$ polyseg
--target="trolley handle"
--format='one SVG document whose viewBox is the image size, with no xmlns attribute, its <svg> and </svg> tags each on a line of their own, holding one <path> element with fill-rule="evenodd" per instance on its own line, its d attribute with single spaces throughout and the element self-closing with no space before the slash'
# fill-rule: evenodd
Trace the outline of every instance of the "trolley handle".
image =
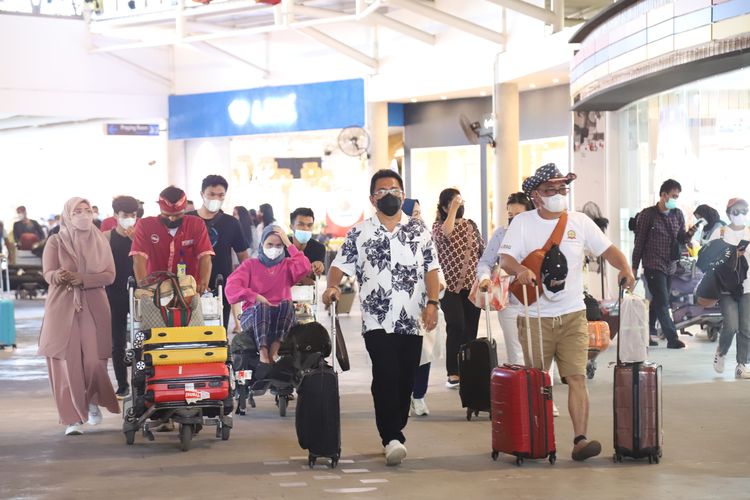
<svg viewBox="0 0 750 500">
<path fill-rule="evenodd" d="M 531 368 L 534 368 L 534 360 L 531 336 L 531 331 L 529 311 L 528 296 L 527 288 L 529 285 L 522 286 L 525 310 L 525 320 L 527 335 L 527 345 Z M 537 309 L 537 314 L 539 337 L 539 341 L 541 361 L 542 365 L 540 369 L 545 372 L 544 359 L 543 336 L 542 327 L 541 308 L 539 303 L 540 299 L 540 295 L 537 289 L 537 297 L 536 301 Z M 533 286 L 537 288 L 537 282 L 535 278 L 533 281 Z"/>
<path fill-rule="evenodd" d="M 490 319 L 491 312 L 490 301 L 491 296 L 489 289 L 484 292 L 485 304 L 485 313 L 487 333 L 487 337 L 490 342 L 492 342 L 491 317 Z"/>
<path fill-rule="evenodd" d="M 337 363 L 336 352 L 337 323 L 337 302 L 334 298 L 330 303 L 331 326 L 331 340 L 332 344 L 331 355 L 331 366 L 335 373 L 336 369 L 336 361 Z"/>
<path fill-rule="evenodd" d="M 618 325 L 617 342 L 617 346 L 616 355 L 617 365 L 621 365 L 620 350 L 620 339 L 622 335 L 622 329 L 621 325 L 622 315 L 622 301 L 624 296 L 626 279 L 622 278 L 618 284 L 619 288 L 618 293 Z"/>
</svg>

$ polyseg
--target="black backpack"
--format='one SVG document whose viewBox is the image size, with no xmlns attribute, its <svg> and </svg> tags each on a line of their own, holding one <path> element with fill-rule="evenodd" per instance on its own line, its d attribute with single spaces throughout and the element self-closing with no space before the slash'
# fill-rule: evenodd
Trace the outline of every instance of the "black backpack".
<svg viewBox="0 0 750 500">
<path fill-rule="evenodd" d="M 588 293 L 584 291 L 584 301 L 586 308 L 586 313 L 587 321 L 601 321 L 603 317 L 597 299 Z"/>
</svg>

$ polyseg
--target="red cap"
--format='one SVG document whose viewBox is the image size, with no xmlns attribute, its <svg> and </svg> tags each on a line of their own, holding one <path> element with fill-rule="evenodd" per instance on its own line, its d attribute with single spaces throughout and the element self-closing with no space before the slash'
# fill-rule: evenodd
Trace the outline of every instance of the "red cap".
<svg viewBox="0 0 750 500">
<path fill-rule="evenodd" d="M 741 203 L 747 206 L 748 202 L 741 198 L 733 198 L 728 201 L 728 202 L 726 210 L 729 210 L 734 206 Z"/>
</svg>

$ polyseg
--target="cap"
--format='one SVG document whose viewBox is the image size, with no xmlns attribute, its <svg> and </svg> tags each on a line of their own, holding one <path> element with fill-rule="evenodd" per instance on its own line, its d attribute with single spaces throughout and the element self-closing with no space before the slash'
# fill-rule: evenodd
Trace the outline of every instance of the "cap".
<svg viewBox="0 0 750 500">
<path fill-rule="evenodd" d="M 537 169 L 533 175 L 524 180 L 522 187 L 524 192 L 529 196 L 541 184 L 545 182 L 553 182 L 560 181 L 569 184 L 578 177 L 573 173 L 568 173 L 567 175 L 563 175 L 559 170 L 554 163 L 549 163 Z"/>
</svg>

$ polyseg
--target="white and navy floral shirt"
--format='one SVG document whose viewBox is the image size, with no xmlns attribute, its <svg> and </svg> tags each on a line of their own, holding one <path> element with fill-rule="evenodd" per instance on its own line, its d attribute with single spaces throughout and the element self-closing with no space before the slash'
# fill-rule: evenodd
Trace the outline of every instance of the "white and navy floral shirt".
<svg viewBox="0 0 750 500">
<path fill-rule="evenodd" d="M 355 225 L 348 233 L 345 241 L 332 264 L 350 276 L 355 274 L 358 281 L 363 323 L 363 333 L 381 329 L 388 333 L 417 335 L 421 333 L 420 323 L 422 311 L 426 305 L 427 297 L 425 278 L 428 272 L 439 268 L 438 258 L 429 230 L 421 220 L 412 218 L 402 213 L 401 219 L 393 232 L 389 232 L 376 216 Z"/>
</svg>

